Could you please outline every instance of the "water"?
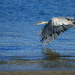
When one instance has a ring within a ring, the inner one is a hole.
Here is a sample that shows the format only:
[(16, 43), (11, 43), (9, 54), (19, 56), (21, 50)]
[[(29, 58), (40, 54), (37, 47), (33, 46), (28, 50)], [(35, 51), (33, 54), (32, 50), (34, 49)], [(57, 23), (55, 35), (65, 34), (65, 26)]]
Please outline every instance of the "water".
[(32, 24), (42, 21), (48, 21), (53, 17), (64, 16), (75, 17), (75, 1), (73, 0), (60, 0), (62, 1), (54, 0), (10, 0), (0, 0), (0, 71), (27, 71), (44, 70), (75, 70), (75, 28), (72, 28), (67, 31), (63, 33), (55, 40), (47, 45), (44, 44), (40, 42), (40, 37), (38, 36), (38, 32), (42, 29), (44, 25), (35, 26)]

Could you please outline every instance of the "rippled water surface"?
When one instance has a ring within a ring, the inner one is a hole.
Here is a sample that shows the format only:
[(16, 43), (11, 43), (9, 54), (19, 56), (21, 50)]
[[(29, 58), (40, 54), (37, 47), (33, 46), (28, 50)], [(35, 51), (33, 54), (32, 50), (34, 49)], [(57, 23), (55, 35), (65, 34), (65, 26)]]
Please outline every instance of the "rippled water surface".
[(34, 26), (33, 24), (37, 22), (44, 21), (48, 21), (53, 17), (63, 16), (70, 17), (75, 17), (75, 0), (59, 0), (61, 1), (55, 0), (0, 0), (0, 71), (23, 71), (28, 70), (26, 71), (44, 70), (75, 70), (75, 29), (74, 27), (63, 33), (55, 40), (47, 45), (41, 42), (40, 41), (41, 38), (38, 36), (38, 32), (44, 27), (44, 25)]

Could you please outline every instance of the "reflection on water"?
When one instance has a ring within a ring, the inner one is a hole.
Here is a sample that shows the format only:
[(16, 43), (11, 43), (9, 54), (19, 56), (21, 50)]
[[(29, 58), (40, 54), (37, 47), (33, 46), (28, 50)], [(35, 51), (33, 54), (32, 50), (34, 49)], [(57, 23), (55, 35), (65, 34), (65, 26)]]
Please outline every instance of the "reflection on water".
[(69, 55), (71, 56), (67, 55), (61, 55), (54, 50), (52, 50), (48, 48), (43, 48), (43, 51), (44, 55), (48, 56), (44, 59), (50, 60), (54, 60), (52, 61), (56, 60), (60, 60), (62, 56), (62, 58), (72, 57), (74, 56)]
[[(72, 56), (65, 56), (61, 55), (54, 50), (52, 50), (48, 48), (43, 48), (42, 51), (43, 55), (41, 56), (16, 56), (12, 57), (14, 56), (10, 57), (5, 57), (7, 58), (11, 58), (8, 60), (1, 60), (0, 63), (1, 67), (4, 67), (1, 65), (5, 65), (6, 67), (5, 71), (7, 68), (9, 64), (9, 67), (11, 67), (10, 71), (12, 69), (13, 70), (11, 66), (13, 66), (15, 70), (17, 70), (19, 69), (17, 68), (21, 68), (18, 70), (26, 70), (27, 70), (28, 67), (28, 70), (47, 70), (51, 70), (51, 68), (56, 68), (56, 71), (58, 67), (59, 68), (64, 69), (62, 68), (66, 69), (67, 68), (75, 68), (75, 59), (71, 59)], [(29, 59), (31, 57), (34, 59)], [(29, 69), (32, 67), (33, 67), (33, 69)], [(3, 69), (1, 68), (0, 68), (1, 70)], [(59, 70), (61, 69), (58, 69), (58, 71)], [(16, 66), (18, 67), (15, 67)]]
[(70, 68), (75, 67), (75, 59), (71, 59), (72, 56), (68, 56), (64, 55), (66, 56), (58, 54), (55, 50), (52, 50), (48, 48), (45, 48), (43, 49), (44, 53), (43, 51), (44, 55), (46, 55), (45, 60), (44, 58), (45, 61), (43, 63), (43, 67), (48, 68), (46, 67), (57, 68)]
[(43, 48), (43, 52), (46, 57), (44, 58), (47, 60), (54, 60), (52, 61), (57, 60), (57, 57), (58, 59), (61, 55), (55, 52), (57, 51), (53, 50), (52, 50), (48, 48)]

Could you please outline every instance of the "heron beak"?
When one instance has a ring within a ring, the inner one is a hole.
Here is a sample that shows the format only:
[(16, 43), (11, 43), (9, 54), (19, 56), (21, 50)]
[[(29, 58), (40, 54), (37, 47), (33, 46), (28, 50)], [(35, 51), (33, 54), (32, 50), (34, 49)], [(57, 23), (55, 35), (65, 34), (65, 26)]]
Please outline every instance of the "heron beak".
[(46, 24), (49, 22), (43, 21), (41, 22), (32, 24), (35, 25)]
[(35, 23), (32, 25), (39, 25), (41, 23)]

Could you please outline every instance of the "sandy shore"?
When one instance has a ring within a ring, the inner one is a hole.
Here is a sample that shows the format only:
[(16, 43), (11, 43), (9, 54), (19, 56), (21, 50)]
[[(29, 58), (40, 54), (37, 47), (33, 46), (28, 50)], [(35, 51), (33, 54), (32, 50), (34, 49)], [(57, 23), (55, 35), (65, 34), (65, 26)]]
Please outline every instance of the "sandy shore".
[(11, 71), (13, 72), (0, 72), (0, 75), (75, 75), (75, 71), (13, 71), (15, 72)]

